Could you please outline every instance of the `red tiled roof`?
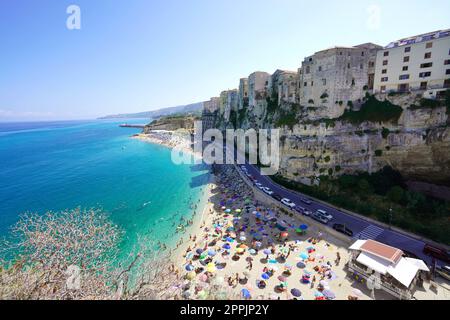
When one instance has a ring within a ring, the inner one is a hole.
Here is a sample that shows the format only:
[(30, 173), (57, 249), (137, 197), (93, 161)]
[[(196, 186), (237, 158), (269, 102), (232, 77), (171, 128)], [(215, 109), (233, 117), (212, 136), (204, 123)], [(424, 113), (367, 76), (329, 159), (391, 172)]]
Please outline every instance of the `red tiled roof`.
[(360, 250), (364, 252), (369, 253), (386, 260), (393, 263), (397, 263), (403, 255), (403, 251), (401, 250), (384, 244), (373, 240), (368, 240), (361, 246)]

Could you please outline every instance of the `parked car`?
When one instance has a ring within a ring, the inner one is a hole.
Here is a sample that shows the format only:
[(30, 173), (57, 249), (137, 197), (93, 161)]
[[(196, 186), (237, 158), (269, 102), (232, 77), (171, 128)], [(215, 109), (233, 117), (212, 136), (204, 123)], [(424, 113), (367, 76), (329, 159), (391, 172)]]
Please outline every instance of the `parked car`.
[(308, 205), (311, 205), (312, 203), (312, 201), (308, 200), (310, 199), (304, 198), (300, 200), (302, 201), (302, 202)]
[(304, 214), (304, 213), (306, 210), (305, 208), (297, 206), (296, 205), (293, 209), (299, 213)]
[(242, 166), (239, 167), (244, 171), (247, 171), (247, 168), (246, 167), (242, 165)]
[(333, 227), (333, 229), (350, 237), (353, 237), (353, 231), (348, 228), (345, 225), (341, 224), (334, 224)]
[(287, 198), (283, 198), (281, 201), (283, 204), (291, 208), (292, 209), (296, 207), (296, 204), (291, 201), (291, 200)]
[(312, 214), (312, 212), (308, 210), (306, 210), (302, 213), (306, 216), (311, 216)]
[(265, 186), (262, 190), (263, 192), (269, 195), (273, 195), (274, 193), (270, 188), (266, 187)]
[(255, 180), (255, 185), (257, 188), (262, 190), (264, 187), (262, 184), (256, 181)]
[(329, 220), (324, 216), (321, 214), (317, 212), (312, 215), (312, 217), (313, 219), (320, 222), (324, 224), (328, 224)]
[(426, 244), (423, 250), (423, 253), (427, 255), (431, 256), (435, 258), (443, 261), (447, 263), (450, 263), (450, 254), (446, 249), (437, 247), (427, 244)]
[(330, 221), (333, 220), (334, 217), (330, 214), (325, 211), (325, 210), (320, 209), (316, 212), (320, 214)]
[(280, 201), (282, 200), (282, 197), (280, 195), (273, 193), (272, 196), (275, 200)]

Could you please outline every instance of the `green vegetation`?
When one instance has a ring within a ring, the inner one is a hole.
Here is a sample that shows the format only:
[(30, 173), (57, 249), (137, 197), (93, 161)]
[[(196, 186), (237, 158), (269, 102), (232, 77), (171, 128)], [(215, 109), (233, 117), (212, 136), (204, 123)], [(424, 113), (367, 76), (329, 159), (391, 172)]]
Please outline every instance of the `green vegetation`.
[(387, 139), (390, 133), (390, 130), (386, 128), (383, 127), (382, 132), (382, 137), (385, 139)]
[(422, 98), (418, 106), (416, 105), (412, 105), (408, 108), (412, 110), (425, 109), (432, 109), (436, 108), (441, 107), (443, 106), (443, 102), (439, 100), (430, 99), (424, 98)]
[(381, 157), (383, 155), (383, 151), (381, 150), (376, 150), (375, 153), (376, 158), (377, 157)]
[(324, 159), (325, 162), (327, 163), (331, 161), (331, 160), (330, 156), (326, 156)]
[(282, 127), (286, 126), (290, 128), (292, 130), (294, 126), (298, 123), (297, 114), (297, 112), (300, 107), (298, 104), (292, 104), (290, 108), (290, 110), (285, 110), (280, 108), (279, 115), (279, 116), (275, 123), (275, 127)]
[(329, 96), (326, 92), (324, 93), (320, 96), (321, 99), (325, 99), (329, 97)]
[(362, 106), (359, 111), (347, 111), (337, 120), (345, 121), (349, 122), (353, 124), (360, 124), (365, 121), (374, 122), (397, 122), (401, 115), (403, 110), (401, 107), (394, 105), (388, 101), (381, 101), (377, 100), (374, 96), (370, 96)]
[(288, 180), (280, 176), (271, 177), (274, 181), (290, 189), (295, 190), (332, 204), (377, 220), (386, 223), (390, 221), (389, 212), (392, 208), (392, 225), (446, 244), (450, 244), (450, 202), (435, 199), (416, 192), (407, 190), (402, 176), (388, 166), (379, 172), (373, 174), (363, 173), (356, 175), (343, 175), (335, 179), (322, 179), (320, 186), (308, 186)]
[(447, 115), (449, 115), (450, 117), (450, 89), (448, 89), (445, 94), (445, 103), (447, 110)]

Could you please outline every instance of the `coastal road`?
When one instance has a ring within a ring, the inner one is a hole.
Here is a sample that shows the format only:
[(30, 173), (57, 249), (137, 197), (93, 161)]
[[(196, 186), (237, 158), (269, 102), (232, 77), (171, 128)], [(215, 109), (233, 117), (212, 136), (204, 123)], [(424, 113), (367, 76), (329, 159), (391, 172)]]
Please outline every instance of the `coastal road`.
[[(283, 198), (288, 198), (298, 206), (305, 208), (313, 213), (320, 209), (324, 210), (335, 218), (326, 225), (331, 229), (334, 223), (343, 224), (353, 231), (353, 237), (355, 241), (358, 239), (370, 239), (375, 240), (412, 253), (420, 258), (430, 265), (432, 264), (432, 259), (423, 253), (424, 242), (397, 231), (385, 227), (379, 224), (368, 221), (361, 217), (354, 215), (350, 215), (331, 206), (315, 201), (307, 196), (295, 191), (290, 191), (276, 183), (267, 176), (261, 176), (260, 169), (248, 163), (244, 165), (249, 174), (265, 187), (268, 187)], [(312, 203), (308, 205), (302, 202), (301, 199), (309, 199)], [(438, 260), (438, 264), (442, 264)]]

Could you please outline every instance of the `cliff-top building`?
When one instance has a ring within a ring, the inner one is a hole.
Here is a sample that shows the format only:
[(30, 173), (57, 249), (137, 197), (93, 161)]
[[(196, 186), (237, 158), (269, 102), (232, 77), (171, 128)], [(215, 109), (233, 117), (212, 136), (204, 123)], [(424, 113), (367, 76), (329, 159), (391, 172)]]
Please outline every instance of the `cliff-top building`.
[(424, 98), (434, 98), (441, 92), (450, 87), (450, 29), (447, 29), (410, 37), (393, 42), (378, 52), (376, 62), (374, 93), (403, 92), (424, 91)]
[(248, 106), (249, 101), (248, 100), (248, 78), (242, 78), (240, 79), (239, 88), (239, 99), (238, 106), (240, 110)]
[(320, 51), (311, 56), (305, 58), (299, 71), (299, 103), (304, 106), (325, 107), (327, 111), (327, 117), (339, 117), (348, 105), (356, 105), (361, 102), (366, 90), (370, 90), (373, 82), (375, 69), (375, 62), (377, 51), (383, 47), (370, 43), (364, 44), (352, 47), (336, 47)]
[(267, 92), (267, 87), (269, 83), (270, 75), (269, 73), (257, 71), (251, 74), (248, 78), (248, 87), (249, 105), (253, 107), (257, 106), (259, 102), (266, 100)]
[(297, 90), (297, 85), (298, 81), (297, 72), (292, 71), (280, 70), (276, 70), (270, 78), (268, 88), (268, 93), (270, 97), (274, 93), (276, 93), (278, 97), (278, 106), (283, 102), (294, 103), (296, 102)]

